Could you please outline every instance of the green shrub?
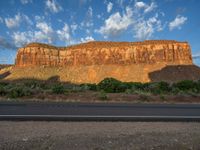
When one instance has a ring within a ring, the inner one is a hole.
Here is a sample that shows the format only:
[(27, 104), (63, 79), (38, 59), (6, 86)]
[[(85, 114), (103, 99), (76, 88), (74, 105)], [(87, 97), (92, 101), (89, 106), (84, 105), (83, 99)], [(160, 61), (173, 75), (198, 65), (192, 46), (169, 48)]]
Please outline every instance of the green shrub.
[(180, 91), (179, 89), (173, 86), (172, 87), (171, 92), (173, 95), (177, 95)]
[(199, 79), (196, 83), (196, 88), (199, 94), (200, 90), (200, 81)]
[(26, 86), (32, 89), (40, 89), (45, 90), (53, 88), (52, 87), (52, 86), (56, 85), (48, 82), (43, 81), (39, 81), (31, 80), (32, 81), (27, 81), (25, 84)]
[(57, 84), (52, 87), (52, 92), (56, 94), (62, 94), (66, 91), (64, 91), (64, 86), (60, 84)]
[(84, 84), (80, 84), (80, 87), (85, 90), (89, 90), (96, 91), (97, 89), (97, 85), (95, 84), (86, 83)]
[(108, 97), (105, 91), (101, 90), (99, 93), (98, 98), (102, 100), (107, 100), (108, 98)]
[(113, 78), (105, 78), (105, 79), (101, 81), (98, 85), (98, 89), (101, 90), (103, 90), (108, 93), (114, 93), (123, 92), (127, 89), (126, 84), (125, 84), (120, 81)]
[(80, 92), (84, 91), (84, 88), (81, 87), (76, 85), (77, 86), (73, 86), (71, 91), (74, 92)]
[(4, 87), (2, 86), (0, 86), (0, 96), (5, 96), (7, 93)]
[(133, 93), (132, 89), (126, 89), (125, 93), (128, 94), (132, 94)]
[(191, 80), (184, 80), (179, 82), (178, 82), (174, 84), (173, 83), (173, 88), (175, 88), (181, 91), (196, 91), (194, 90), (198, 91), (198, 83), (195, 82)]
[(123, 82), (124, 85), (126, 89), (131, 89), (133, 91), (138, 90), (142, 90), (143, 88), (143, 84), (139, 82)]
[(161, 81), (161, 82), (158, 83), (158, 87), (161, 91), (166, 92), (170, 92), (171, 90), (170, 84), (166, 82)]
[(140, 90), (147, 91), (151, 91), (149, 89), (151, 84), (154, 84), (152, 83), (143, 83), (142, 85), (142, 89)]
[(39, 86), (39, 83), (37, 81), (33, 80), (27, 80), (29, 81), (25, 81), (24, 84), (25, 86), (30, 88), (33, 89)]
[(155, 82), (153, 83), (149, 83), (147, 88), (145, 89), (148, 91), (152, 93), (158, 95), (156, 94), (161, 94), (170, 92), (171, 89), (169, 84), (165, 82)]
[(18, 87), (14, 87), (8, 91), (8, 97), (11, 98), (16, 98), (26, 96), (30, 96), (32, 94), (31, 90), (27, 89), (29, 88)]
[(10, 83), (4, 82), (0, 82), (0, 87), (4, 87), (8, 85)]
[(132, 85), (131, 89), (136, 90), (142, 90), (143, 88), (143, 84), (139, 82), (133, 82)]

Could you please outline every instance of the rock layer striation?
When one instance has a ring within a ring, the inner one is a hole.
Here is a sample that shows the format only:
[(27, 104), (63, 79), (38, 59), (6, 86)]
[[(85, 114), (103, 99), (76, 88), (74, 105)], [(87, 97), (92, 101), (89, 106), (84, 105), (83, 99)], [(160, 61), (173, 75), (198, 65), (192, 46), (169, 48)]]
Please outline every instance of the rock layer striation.
[(35, 43), (31, 43), (24, 47), (19, 49), (16, 60), (16, 66), (20, 67), (27, 66), (81, 66), (100, 65), (115, 64), (119, 65), (140, 64), (154, 64), (158, 63), (171, 64), (177, 64), (175, 65), (184, 64), (192, 64), (192, 60), (190, 47), (187, 42), (167, 41), (146, 41), (142, 42), (91, 42), (73, 46), (65, 47), (56, 47), (43, 44)]
[[(72, 46), (64, 47), (57, 47), (39, 43), (31, 43), (22, 48), (19, 49), (17, 55), (15, 63), (16, 68), (30, 68), (37, 67), (62, 68), (53, 74), (60, 76), (61, 80), (73, 82), (78, 83), (88, 82), (89, 83), (96, 83), (103, 79), (107, 77), (113, 77), (123, 81), (128, 81), (147, 82), (151, 81), (149, 74), (155, 71), (161, 70), (163, 68), (167, 66), (176, 65), (193, 65), (190, 46), (187, 42), (179, 42), (172, 40), (150, 40), (152, 41), (136, 42), (90, 42)], [(35, 79), (34, 73), (30, 73)], [(29, 74), (28, 72), (24, 74)]]

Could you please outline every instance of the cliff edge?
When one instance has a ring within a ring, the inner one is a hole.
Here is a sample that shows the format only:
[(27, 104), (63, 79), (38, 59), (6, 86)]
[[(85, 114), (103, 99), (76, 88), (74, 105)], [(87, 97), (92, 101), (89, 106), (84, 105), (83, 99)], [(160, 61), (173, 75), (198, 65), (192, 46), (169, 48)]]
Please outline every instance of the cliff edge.
[(178, 65), (185, 64), (192, 64), (191, 50), (189, 45), (187, 42), (167, 41), (162, 40), (158, 41), (154, 41), (134, 42), (90, 42), (73, 46), (65, 47), (57, 47), (44, 44), (37, 43), (33, 43), (29, 44), (24, 47), (19, 49), (16, 59), (16, 67), (37, 66), (80, 66), (103, 65), (113, 64), (118, 65), (143, 64), (155, 64), (159, 63), (168, 64), (174, 64)]
[(31, 43), (19, 49), (16, 58), (15, 65), (12, 69), (0, 72), (0, 74), (4, 74), (9, 71), (3, 79), (10, 80), (32, 78), (42, 80), (46, 80), (53, 77), (59, 77), (60, 82), (61, 81), (76, 83), (97, 83), (107, 77), (112, 77), (122, 81), (131, 82), (143, 82), (162, 81), (173, 82), (187, 79), (198, 80), (200, 76), (200, 68), (193, 65), (190, 45), (186, 42), (180, 42), (172, 40), (149, 40), (151, 41), (135, 42), (110, 42), (96, 41), (65, 47), (57, 47), (45, 44), (37, 43)]

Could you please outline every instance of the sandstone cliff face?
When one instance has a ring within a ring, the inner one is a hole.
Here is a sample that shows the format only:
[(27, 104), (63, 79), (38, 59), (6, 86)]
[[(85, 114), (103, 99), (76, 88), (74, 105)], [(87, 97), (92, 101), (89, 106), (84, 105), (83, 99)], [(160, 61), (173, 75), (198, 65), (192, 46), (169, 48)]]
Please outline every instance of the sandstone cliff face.
[(152, 80), (150, 76), (154, 72), (161, 70), (167, 66), (184, 65), (192, 65), (191, 49), (187, 42), (167, 41), (145, 41), (143, 42), (92, 42), (66, 47), (57, 47), (46, 45), (47, 44), (32, 43), (18, 50), (15, 66), (13, 72), (7, 79), (26, 78), (33, 78), (45, 80), (53, 76), (59, 76), (61, 81), (67, 81), (75, 83), (97, 83), (107, 77), (113, 77), (122, 81), (145, 82), (151, 82)]
[(175, 65), (184, 64), (192, 64), (192, 60), (190, 47), (187, 42), (167, 41), (146, 41), (142, 42), (91, 42), (73, 46), (65, 47), (56, 47), (43, 44), (35, 43), (31, 43), (24, 47), (19, 49), (16, 59), (16, 67), (37, 66), (80, 66), (103, 65), (107, 65), (112, 64), (119, 65), (142, 64), (159, 64), (157, 63), (166, 64), (177, 64)]

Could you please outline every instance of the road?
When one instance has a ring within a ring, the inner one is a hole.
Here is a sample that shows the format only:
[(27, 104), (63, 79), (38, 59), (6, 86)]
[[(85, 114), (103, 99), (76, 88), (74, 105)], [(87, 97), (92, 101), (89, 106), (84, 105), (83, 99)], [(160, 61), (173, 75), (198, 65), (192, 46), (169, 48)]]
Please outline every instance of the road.
[(46, 103), (30, 102), (0, 102), (0, 120), (56, 120), (85, 121), (200, 121), (200, 104), (142, 104), (120, 103), (52, 103), (44, 102)]

